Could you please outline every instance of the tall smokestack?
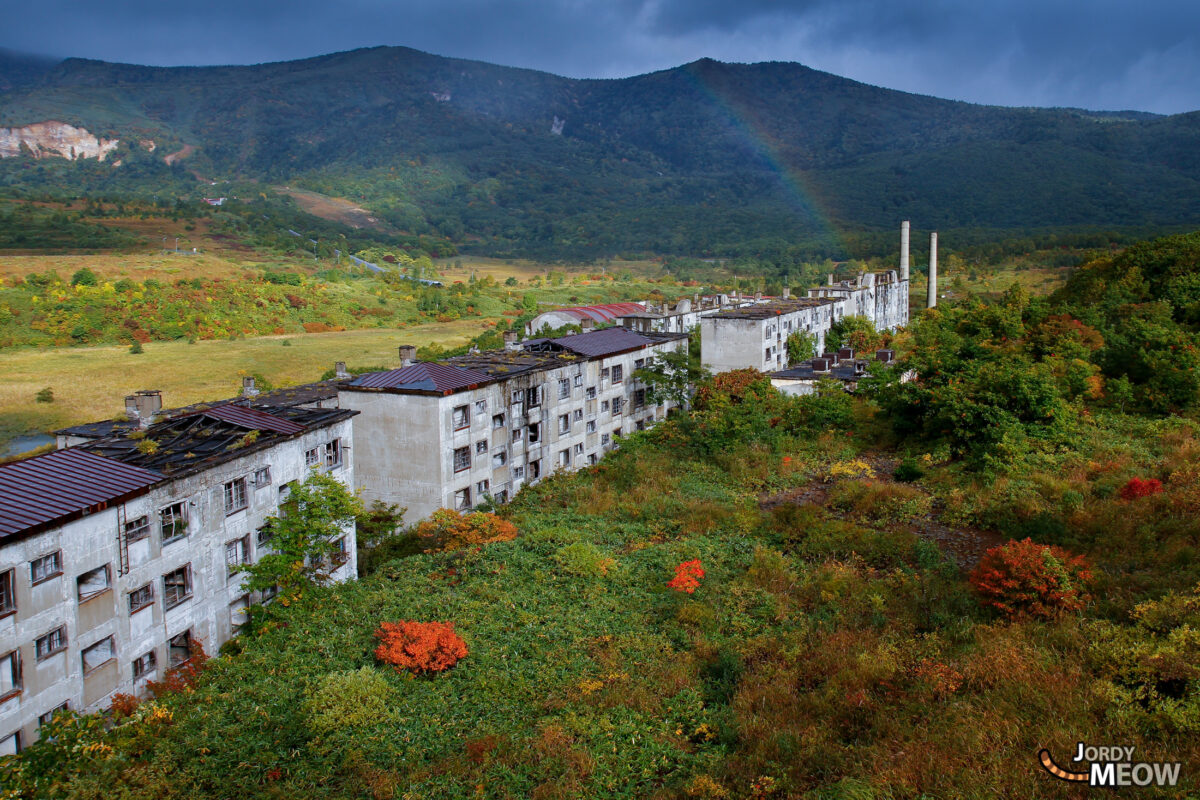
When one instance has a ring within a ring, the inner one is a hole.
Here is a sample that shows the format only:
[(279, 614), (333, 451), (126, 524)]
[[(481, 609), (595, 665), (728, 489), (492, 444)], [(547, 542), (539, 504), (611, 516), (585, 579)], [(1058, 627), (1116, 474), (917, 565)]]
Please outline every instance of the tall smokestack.
[(910, 221), (906, 220), (901, 223), (901, 240), (900, 263), (899, 268), (901, 280), (909, 280), (910, 262), (909, 256), (910, 228)]
[(927, 300), (927, 308), (934, 308), (937, 304), (937, 232), (932, 232), (930, 236), (930, 247), (929, 266)]

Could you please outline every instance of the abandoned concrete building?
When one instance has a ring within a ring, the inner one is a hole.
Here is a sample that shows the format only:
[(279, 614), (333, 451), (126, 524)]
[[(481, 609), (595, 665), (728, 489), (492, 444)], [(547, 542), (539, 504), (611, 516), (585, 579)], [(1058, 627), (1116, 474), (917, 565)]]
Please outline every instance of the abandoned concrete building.
[[(849, 316), (860, 316), (871, 320), (877, 330), (892, 330), (908, 324), (910, 276), (909, 221), (904, 221), (901, 228), (900, 269), (861, 274), (852, 280), (835, 281), (831, 274), (826, 285), (808, 290), (806, 298), (779, 298), (759, 305), (722, 311), (701, 319), (702, 365), (715, 373), (752, 367), (769, 373), (789, 367), (786, 343), (790, 335), (801, 330), (815, 337), (818, 354), (826, 349), (826, 335), (834, 323)], [(937, 236), (935, 232), (931, 237), (929, 307), (936, 303)]]
[[(821, 380), (832, 380), (838, 382), (848, 391), (853, 391), (857, 388), (858, 382), (869, 375), (871, 361), (887, 365), (895, 363), (895, 351), (888, 349), (877, 350), (872, 358), (857, 356), (852, 348), (842, 348), (835, 352), (827, 352), (820, 356), (805, 360), (786, 369), (770, 372), (768, 376), (773, 386), (783, 394), (796, 396), (815, 394)], [(913, 379), (911, 373), (906, 373), (902, 381)]]
[[(85, 440), (80, 445), (0, 466), (0, 752), (13, 752), (36, 737), (38, 727), (57, 709), (93, 710), (105, 706), (115, 692), (137, 693), (166, 670), (188, 659), (196, 642), (212, 653), (236, 632), (249, 603), (271, 599), (248, 596), (232, 567), (258, 559), (271, 546), (263, 524), (313, 468), (323, 470), (352, 487), (351, 410), (225, 404), (153, 421), (150, 413), (133, 421), (136, 427)], [(356, 576), (354, 529), (351, 525), (339, 546), (345, 555), (329, 566), (336, 581)], [(153, 392), (130, 397), (130, 405), (146, 407)]]
[(424, 518), (439, 508), (470, 509), (488, 496), (503, 503), (521, 488), (559, 469), (574, 470), (594, 463), (616, 445), (616, 437), (654, 424), (666, 415), (667, 405), (652, 405), (633, 373), (657, 354), (687, 348), (686, 334), (639, 334), (619, 327), (562, 337), (516, 342), (512, 333), (507, 349), (470, 354), (428, 363), (412, 363), (415, 349), (407, 349), (404, 367), (389, 371), (362, 375), (342, 385), (340, 406), (360, 413), (353, 424), (358, 484), (366, 501), (378, 500), (407, 507), (409, 521)]

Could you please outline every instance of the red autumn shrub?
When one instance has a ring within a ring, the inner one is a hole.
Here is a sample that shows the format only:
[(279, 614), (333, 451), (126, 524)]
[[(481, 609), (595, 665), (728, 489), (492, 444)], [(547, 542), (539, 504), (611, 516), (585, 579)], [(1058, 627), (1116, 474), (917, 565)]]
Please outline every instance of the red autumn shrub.
[(699, 581), (706, 575), (698, 559), (679, 564), (675, 569), (675, 577), (667, 583), (668, 587), (680, 592), (691, 594), (699, 587)]
[(186, 692), (190, 691), (200, 676), (207, 667), (209, 658), (201, 642), (194, 638), (189, 641), (190, 658), (184, 662), (166, 672), (162, 681), (148, 681), (146, 685), (147, 689), (153, 698), (158, 699), (168, 694)]
[(439, 509), (417, 527), (417, 535), (433, 540), (434, 544), (428, 551), (450, 551), (482, 546), (486, 544), (515, 539), (518, 529), (511, 523), (492, 513), (476, 512), (464, 514), (452, 509)]
[(987, 552), (969, 578), (984, 605), (991, 606), (1013, 619), (1032, 618), (1048, 619), (1082, 608), (1086, 598), (1085, 585), (1092, 575), (1084, 557), (1073, 555), (1060, 547), (1038, 544), (1027, 538), (1021, 541), (1010, 541)]
[(136, 710), (140, 704), (140, 700), (134, 695), (123, 693), (117, 693), (112, 696), (109, 711), (116, 717), (127, 717), (132, 715)]
[(374, 652), (377, 658), (401, 671), (407, 669), (418, 673), (444, 671), (468, 654), (468, 649), (465, 641), (454, 632), (454, 622), (432, 622), (401, 621), (393, 623), (383, 623), (375, 635), (381, 642)]
[(1135, 478), (1129, 480), (1125, 486), (1119, 491), (1119, 496), (1126, 501), (1130, 501), (1162, 492), (1163, 488), (1160, 480), (1152, 478), (1148, 479)]

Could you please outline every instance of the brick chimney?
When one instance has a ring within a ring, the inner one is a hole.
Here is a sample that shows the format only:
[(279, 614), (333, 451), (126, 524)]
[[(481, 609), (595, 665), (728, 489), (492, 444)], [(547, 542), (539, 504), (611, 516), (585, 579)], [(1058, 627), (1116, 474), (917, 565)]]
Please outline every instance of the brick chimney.
[(588, 332), (594, 330), (594, 320), (590, 318), (584, 318), (581, 322), (581, 327), (583, 332)]
[(245, 397), (252, 397), (256, 396), (260, 393), (256, 386), (255, 378), (252, 376), (247, 376), (242, 379), (243, 388), (242, 389), (242, 395)]
[(340, 380), (345, 380), (351, 377), (346, 368), (346, 362), (342, 361), (335, 362), (335, 379)]
[(148, 427), (152, 422), (154, 417), (162, 408), (161, 390), (139, 390), (132, 395), (126, 396), (125, 401), (126, 415), (141, 429)]
[(398, 347), (398, 353), (402, 367), (411, 365), (415, 362), (417, 349), (415, 346), (407, 345), (403, 345)]

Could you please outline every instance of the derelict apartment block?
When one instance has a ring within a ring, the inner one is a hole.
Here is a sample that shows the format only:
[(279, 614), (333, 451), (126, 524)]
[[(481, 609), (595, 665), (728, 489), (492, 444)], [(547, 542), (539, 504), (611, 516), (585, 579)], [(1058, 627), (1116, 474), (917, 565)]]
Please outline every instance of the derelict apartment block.
[[(107, 706), (115, 692), (141, 694), (147, 682), (189, 659), (197, 642), (210, 654), (236, 633), (249, 603), (271, 599), (248, 596), (234, 567), (257, 559), (271, 547), (263, 522), (278, 512), (291, 487), (319, 468), (352, 487), (351, 411), (335, 409), (256, 408), (230, 402), (150, 422), (156, 408), (137, 419), (138, 404), (155, 399), (155, 392), (131, 399), (136, 419), (94, 424), (74, 432), (78, 445), (0, 466), (0, 753), (13, 753), (36, 738), (38, 726), (60, 708), (89, 711)], [(333, 577), (340, 580), (356, 576), (354, 529), (347, 530)]]
[(439, 508), (470, 509), (488, 496), (503, 503), (524, 486), (560, 469), (573, 470), (595, 463), (616, 444), (616, 437), (644, 428), (665, 417), (667, 406), (648, 403), (645, 386), (634, 379), (634, 372), (658, 354), (687, 348), (686, 334), (638, 334), (620, 327), (556, 338), (511, 342), (508, 349), (471, 354), (428, 363), (409, 363), (399, 369), (360, 376), (340, 387), (339, 406), (356, 411), (354, 436), (358, 481), (366, 501), (380, 500), (406, 507), (409, 521), (424, 518)]

